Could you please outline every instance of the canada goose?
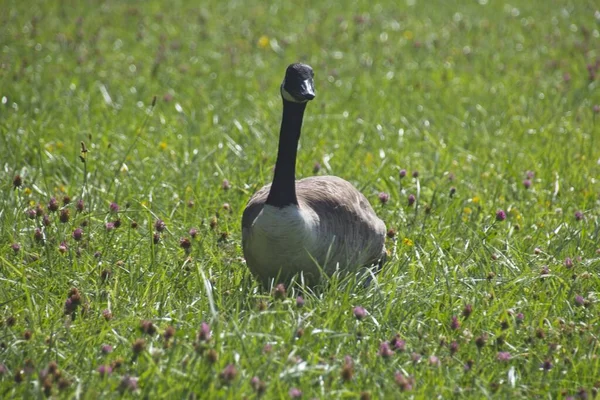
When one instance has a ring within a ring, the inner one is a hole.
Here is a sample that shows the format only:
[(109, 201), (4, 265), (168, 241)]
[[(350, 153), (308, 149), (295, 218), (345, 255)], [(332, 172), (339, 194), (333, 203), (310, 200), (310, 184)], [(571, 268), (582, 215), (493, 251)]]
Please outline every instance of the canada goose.
[(342, 271), (354, 271), (359, 267), (382, 263), (385, 257), (385, 240), (386, 230), (384, 222), (378, 218), (367, 199), (349, 182), (334, 176), (317, 176), (295, 181), (295, 164), (304, 112), (308, 102), (315, 97), (312, 67), (297, 62), (288, 67), (280, 89), (283, 102), (283, 114), (273, 182), (257, 191), (248, 202), (242, 216), (242, 242), (244, 257), (251, 272), (267, 287), (273, 279), (284, 282), (289, 280), (295, 275), (302, 273), (307, 284), (311, 285), (319, 282), (321, 275), (320, 268), (330, 276), (338, 268)]

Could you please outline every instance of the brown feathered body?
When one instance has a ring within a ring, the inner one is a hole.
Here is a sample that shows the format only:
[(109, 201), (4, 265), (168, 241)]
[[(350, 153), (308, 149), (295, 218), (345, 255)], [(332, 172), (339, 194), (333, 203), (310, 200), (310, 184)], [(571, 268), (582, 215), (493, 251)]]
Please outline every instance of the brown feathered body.
[(296, 192), (298, 203), (282, 207), (276, 207), (265, 204), (271, 187), (267, 185), (254, 194), (248, 203), (242, 217), (242, 246), (247, 265), (253, 274), (267, 286), (272, 279), (283, 282), (289, 281), (295, 275), (302, 273), (306, 283), (311, 284), (319, 283), (322, 273), (330, 275), (338, 269), (344, 273), (355, 271), (360, 268), (382, 262), (385, 257), (385, 224), (377, 216), (365, 196), (347, 181), (335, 176), (308, 177), (296, 182)]

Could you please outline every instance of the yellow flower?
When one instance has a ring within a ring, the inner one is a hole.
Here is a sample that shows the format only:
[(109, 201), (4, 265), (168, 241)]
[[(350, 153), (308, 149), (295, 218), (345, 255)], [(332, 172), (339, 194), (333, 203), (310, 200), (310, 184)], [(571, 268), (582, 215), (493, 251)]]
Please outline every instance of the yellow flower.
[(413, 246), (413, 241), (410, 239), (405, 237), (403, 240), (403, 244), (410, 247), (411, 246)]
[(475, 196), (472, 198), (472, 202), (476, 204), (480, 203), (480, 199), (481, 200), (479, 196)]
[(32, 192), (30, 188), (25, 188), (24, 190), (24, 194), (27, 196), (31, 195)]
[(162, 140), (159, 144), (159, 146), (161, 150), (165, 150), (167, 147), (167, 143), (163, 141)]
[(258, 42), (258, 46), (262, 48), (264, 48), (268, 47), (270, 42), (269, 38), (265, 35), (263, 35), (259, 38)]
[(468, 207), (465, 207), (463, 210), (464, 213), (468, 215), (472, 213), (472, 209)]
[(409, 30), (408, 30), (403, 33), (404, 38), (408, 40), (412, 40), (414, 36), (413, 32)]

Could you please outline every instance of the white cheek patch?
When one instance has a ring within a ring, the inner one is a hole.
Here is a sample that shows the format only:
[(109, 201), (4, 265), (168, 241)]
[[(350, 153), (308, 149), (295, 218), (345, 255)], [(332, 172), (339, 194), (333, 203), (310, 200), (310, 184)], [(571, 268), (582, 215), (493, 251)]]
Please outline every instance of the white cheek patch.
[(304, 103), (308, 101), (306, 100), (299, 100), (295, 98), (287, 91), (285, 89), (282, 83), (281, 89), (281, 93), (283, 98), (287, 101), (297, 103)]

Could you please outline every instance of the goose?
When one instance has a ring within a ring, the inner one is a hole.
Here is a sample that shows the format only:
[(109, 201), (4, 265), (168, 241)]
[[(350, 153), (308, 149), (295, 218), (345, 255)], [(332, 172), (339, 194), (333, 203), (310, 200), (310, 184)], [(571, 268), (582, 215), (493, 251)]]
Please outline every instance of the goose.
[(384, 264), (386, 254), (385, 247), (386, 228), (383, 220), (379, 219), (366, 197), (350, 183), (336, 176), (314, 176), (296, 181), (295, 176), (296, 159), (304, 113), (308, 102), (315, 98), (313, 69), (308, 65), (297, 63), (288, 66), (280, 90), (283, 103), (283, 112), (273, 181), (256, 192), (248, 202), (242, 216), (242, 247), (247, 266), (253, 275), (266, 287), (275, 283), (289, 282), (292, 277), (301, 274), (307, 286), (320, 283), (324, 273), (330, 276), (337, 270), (346, 273), (365, 267)]

